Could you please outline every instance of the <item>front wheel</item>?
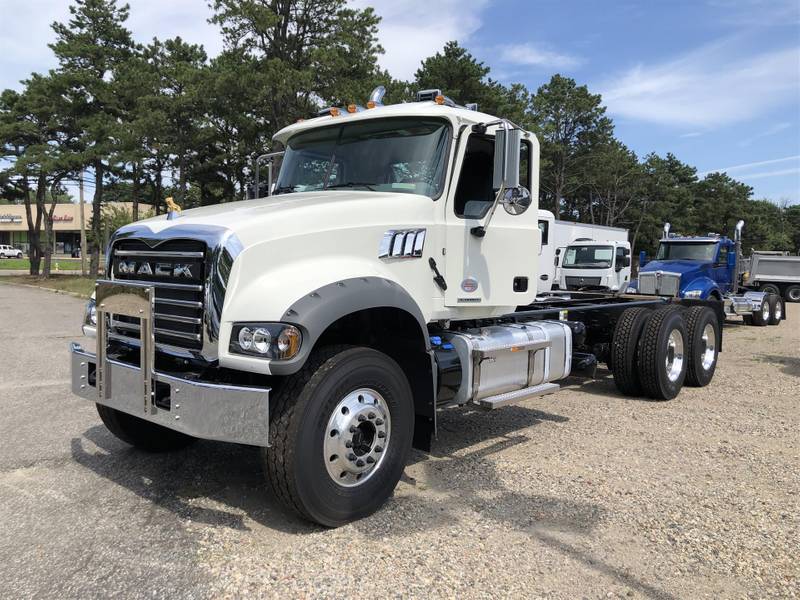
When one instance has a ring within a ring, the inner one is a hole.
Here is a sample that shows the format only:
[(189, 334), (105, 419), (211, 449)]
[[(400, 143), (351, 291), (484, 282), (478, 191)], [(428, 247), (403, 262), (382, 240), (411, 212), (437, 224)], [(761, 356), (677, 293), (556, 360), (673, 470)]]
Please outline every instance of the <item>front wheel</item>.
[(277, 394), (271, 417), (270, 434), (271, 447), (264, 450), (265, 469), (272, 488), (281, 502), (304, 518), (329, 527), (335, 527), (371, 514), (389, 498), (400, 479), (409, 455), (413, 436), (414, 416), (413, 399), (407, 378), (396, 362), (386, 355), (370, 348), (337, 346), (314, 352), (301, 371), (287, 379)]

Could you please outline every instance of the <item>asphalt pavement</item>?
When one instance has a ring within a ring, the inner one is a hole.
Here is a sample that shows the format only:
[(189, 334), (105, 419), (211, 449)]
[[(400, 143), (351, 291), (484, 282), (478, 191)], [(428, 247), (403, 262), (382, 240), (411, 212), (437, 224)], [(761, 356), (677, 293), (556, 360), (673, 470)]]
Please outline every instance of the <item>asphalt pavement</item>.
[(103, 427), (92, 404), (69, 394), (68, 341), (80, 339), (82, 299), (0, 282), (0, 598), (482, 597), (556, 598), (599, 597), (693, 598), (798, 596), (798, 501), (800, 497), (797, 394), (800, 387), (800, 305), (790, 306), (790, 320), (777, 328), (728, 327), (716, 379), (707, 389), (687, 389), (673, 402), (659, 403), (619, 397), (608, 378), (490, 413), (461, 409), (441, 413), (439, 439), (432, 454), (416, 453), (393, 497), (376, 515), (333, 531), (307, 524), (282, 509), (265, 488), (257, 449), (202, 440), (184, 451), (159, 455), (142, 453), (117, 440)]

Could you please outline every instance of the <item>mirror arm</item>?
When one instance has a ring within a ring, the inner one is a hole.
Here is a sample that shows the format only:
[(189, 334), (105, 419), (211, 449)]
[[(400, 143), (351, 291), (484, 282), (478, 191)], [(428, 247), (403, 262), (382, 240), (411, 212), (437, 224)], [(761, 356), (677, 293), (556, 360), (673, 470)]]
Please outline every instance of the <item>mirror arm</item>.
[(483, 238), (499, 203), (505, 192), (505, 184), (503, 183), (499, 189), (491, 208), (486, 217), (486, 221), (482, 225), (476, 226), (470, 229), (471, 234), (476, 237)]

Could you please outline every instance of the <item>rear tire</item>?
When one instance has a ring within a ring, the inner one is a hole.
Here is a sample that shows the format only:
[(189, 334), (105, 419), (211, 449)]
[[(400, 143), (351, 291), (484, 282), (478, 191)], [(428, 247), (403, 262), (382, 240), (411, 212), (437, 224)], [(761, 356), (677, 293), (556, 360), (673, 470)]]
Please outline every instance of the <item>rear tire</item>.
[(686, 327), (688, 339), (688, 360), (685, 384), (694, 387), (703, 387), (709, 384), (713, 377), (717, 363), (719, 348), (719, 323), (713, 310), (707, 307), (696, 306), (689, 308), (686, 312)]
[(768, 325), (772, 314), (772, 310), (769, 301), (770, 295), (766, 295), (763, 300), (761, 307), (752, 313), (752, 325), (761, 327)]
[(629, 308), (624, 311), (617, 322), (614, 331), (610, 357), (610, 365), (616, 386), (621, 393), (627, 396), (642, 396), (642, 387), (638, 371), (637, 360), (639, 340), (643, 329), (653, 311), (645, 308)]
[(269, 438), (272, 445), (262, 453), (268, 480), (280, 501), (302, 517), (328, 527), (336, 527), (371, 514), (389, 498), (401, 477), (410, 453), (414, 424), (414, 407), (411, 389), (404, 373), (395, 361), (386, 355), (370, 348), (337, 346), (314, 352), (301, 371), (287, 378), (277, 395), (271, 417)]
[(759, 291), (769, 294), (773, 294), (778, 295), (780, 294), (780, 290), (778, 286), (774, 284), (768, 284), (764, 284), (759, 287)]
[(194, 443), (198, 439), (103, 405), (96, 404), (98, 413), (102, 421), (112, 434), (124, 442), (147, 452), (164, 452), (178, 450)]
[(667, 307), (655, 311), (645, 326), (640, 341), (638, 352), (638, 361), (642, 386), (649, 397), (656, 400), (670, 400), (677, 396), (683, 385), (687, 370), (688, 349), (686, 327), (682, 311), (672, 307)]
[(800, 285), (790, 285), (785, 289), (784, 294), (786, 301), (791, 302), (800, 302)]
[(774, 326), (779, 325), (783, 317), (784, 306), (782, 298), (777, 294), (769, 294), (770, 310), (770, 318), (768, 324)]

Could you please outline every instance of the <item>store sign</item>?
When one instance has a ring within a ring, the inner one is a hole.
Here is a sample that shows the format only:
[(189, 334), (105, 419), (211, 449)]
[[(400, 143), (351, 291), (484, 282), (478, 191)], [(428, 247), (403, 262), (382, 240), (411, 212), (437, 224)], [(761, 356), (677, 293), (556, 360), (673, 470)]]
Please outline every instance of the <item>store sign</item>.
[(17, 224), (22, 223), (22, 217), (20, 216), (9, 214), (0, 214), (0, 224)]
[(69, 215), (54, 215), (53, 220), (53, 222), (72, 222), (74, 219), (74, 217)]

